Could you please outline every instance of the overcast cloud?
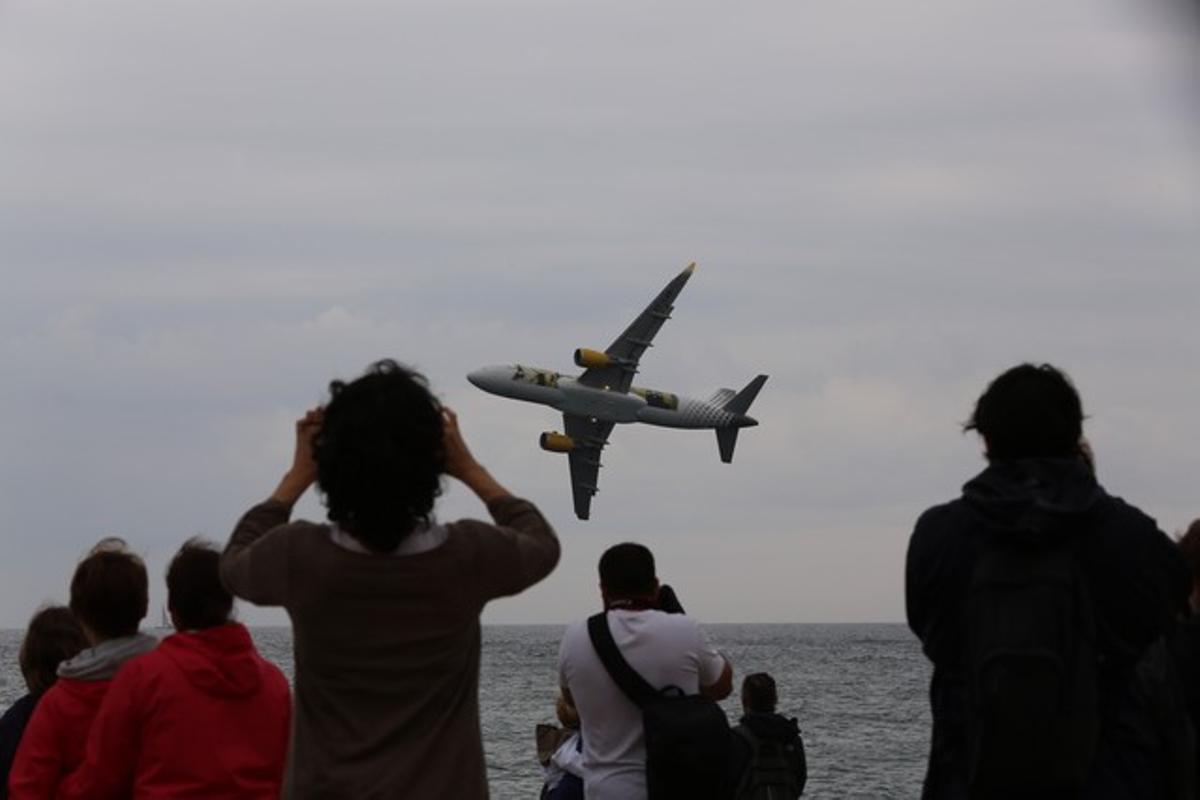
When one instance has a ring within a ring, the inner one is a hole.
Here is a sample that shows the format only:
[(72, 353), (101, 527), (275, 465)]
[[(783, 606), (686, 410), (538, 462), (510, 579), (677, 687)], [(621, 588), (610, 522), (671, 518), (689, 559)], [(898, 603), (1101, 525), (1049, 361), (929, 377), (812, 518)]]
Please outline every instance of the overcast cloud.
[[(21, 626), (41, 602), (63, 599), (74, 562), (101, 535), (122, 534), (149, 560), (157, 609), (164, 563), (183, 539), (199, 532), (222, 542), (243, 510), (269, 493), (288, 461), (292, 419), (323, 398), (325, 385), (387, 355), (417, 365), (461, 416), (472, 447), (503, 483), (540, 504), (564, 539), (562, 566), (532, 592), (488, 607), (489, 622), (564, 622), (596, 607), (595, 560), (607, 545), (632, 538), (648, 544), (689, 610), (718, 621), (850, 621), (903, 619), (903, 555), (913, 520), (925, 506), (950, 498), (981, 465), (978, 441), (957, 431), (987, 379), (1019, 360), (1047, 360), (1065, 367), (1082, 390), (1103, 482), (1175, 531), (1200, 514), (1196, 403), (1200, 393), (1200, 116), (1197, 112), (1195, 28), (1136, 0), (729, 2), (150, 2), (44, 3), (0, 2), (0, 371), (0, 626)], [(712, 433), (617, 427), (589, 523), (573, 519), (565, 458), (539, 451), (537, 434), (562, 426), (553, 410), (485, 396), (464, 380), (473, 367), (513, 360), (566, 369), (576, 346), (604, 347), (689, 260), (701, 265), (642, 365), (640, 383), (699, 396), (770, 373), (732, 467), (720, 464)], [(444, 519), (485, 513), (461, 486), (451, 486), (439, 509)], [(280, 621), (279, 613), (242, 609), (250, 622)], [(297, 512), (322, 516), (312, 497)]]

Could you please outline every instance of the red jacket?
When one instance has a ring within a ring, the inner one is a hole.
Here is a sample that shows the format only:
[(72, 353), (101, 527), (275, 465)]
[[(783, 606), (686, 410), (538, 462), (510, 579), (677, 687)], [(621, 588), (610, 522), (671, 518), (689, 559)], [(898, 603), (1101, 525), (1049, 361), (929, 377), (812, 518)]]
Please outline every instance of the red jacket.
[(84, 763), (60, 785), (57, 797), (96, 800), (107, 798), (192, 798), (242, 800), (278, 798), (287, 751), (291, 709), (288, 683), (279, 669), (259, 656), (245, 627), (232, 623), (212, 628), (175, 634), (165, 639), (156, 650), (127, 662), (117, 675), (97, 715), (88, 738)]
[(22, 737), (9, 779), (9, 800), (48, 800), (53, 797), (62, 779), (82, 762), (89, 728), (111, 683), (107, 680), (85, 681), (59, 677), (40, 699)]

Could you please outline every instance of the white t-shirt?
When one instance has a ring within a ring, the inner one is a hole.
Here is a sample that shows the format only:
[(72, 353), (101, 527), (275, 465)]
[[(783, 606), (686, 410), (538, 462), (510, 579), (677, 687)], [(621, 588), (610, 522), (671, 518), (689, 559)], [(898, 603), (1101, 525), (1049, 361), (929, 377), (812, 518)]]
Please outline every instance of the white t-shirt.
[[(645, 771), (645, 748), (641, 712), (614, 683), (593, 648), (585, 620), (570, 625), (563, 637), (559, 654), (560, 682), (573, 696), (582, 724), (585, 794), (588, 800), (644, 800), (646, 796)], [(655, 688), (678, 687), (687, 694), (697, 694), (700, 687), (716, 683), (725, 668), (725, 659), (710, 646), (697, 622), (686, 615), (665, 613), (657, 610), (616, 610), (608, 611), (607, 620), (615, 642), (633, 669)]]

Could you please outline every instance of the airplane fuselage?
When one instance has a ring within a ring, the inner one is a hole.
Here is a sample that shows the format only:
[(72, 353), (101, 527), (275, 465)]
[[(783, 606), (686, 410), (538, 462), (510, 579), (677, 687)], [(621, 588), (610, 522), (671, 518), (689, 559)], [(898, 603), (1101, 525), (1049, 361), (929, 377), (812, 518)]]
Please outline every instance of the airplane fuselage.
[(631, 387), (628, 393), (605, 388), (586, 386), (570, 376), (551, 370), (524, 365), (500, 365), (480, 369), (468, 374), (468, 380), (482, 390), (501, 396), (549, 406), (567, 414), (598, 421), (625, 424), (638, 422), (665, 427), (691, 429), (741, 428), (756, 425), (756, 421), (746, 415), (732, 413), (713, 403), (656, 390)]

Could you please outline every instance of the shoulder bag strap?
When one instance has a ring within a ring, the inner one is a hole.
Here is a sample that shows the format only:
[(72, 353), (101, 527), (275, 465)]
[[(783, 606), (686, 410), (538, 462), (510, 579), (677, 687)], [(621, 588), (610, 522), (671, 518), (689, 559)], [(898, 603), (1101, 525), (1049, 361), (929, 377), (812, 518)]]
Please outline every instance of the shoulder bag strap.
[(609, 675), (626, 696), (638, 707), (643, 708), (660, 694), (639, 674), (632, 668), (621, 653), (613, 638), (607, 622), (606, 613), (602, 612), (593, 616), (588, 619), (588, 631), (593, 647)]

